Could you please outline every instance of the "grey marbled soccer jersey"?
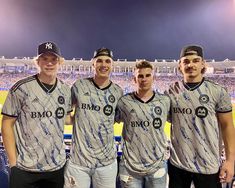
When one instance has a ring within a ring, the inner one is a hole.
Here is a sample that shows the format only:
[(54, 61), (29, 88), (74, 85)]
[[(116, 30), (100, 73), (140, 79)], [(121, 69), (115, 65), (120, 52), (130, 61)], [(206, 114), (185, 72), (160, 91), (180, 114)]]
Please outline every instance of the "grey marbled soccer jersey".
[(16, 167), (29, 171), (39, 172), (46, 171), (52, 171), (62, 168), (66, 161), (65, 148), (63, 140), (65, 115), (72, 111), (71, 104), (71, 95), (70, 88), (58, 79), (51, 92), (47, 93), (42, 86), (36, 75), (19, 81), (10, 89), (2, 110), (2, 114), (5, 115), (17, 118), (14, 128), (15, 129), (16, 145), (18, 154)]
[(112, 163), (116, 157), (116, 150), (114, 142), (114, 132), (113, 128), (115, 111), (117, 102), (123, 94), (122, 89), (117, 85), (111, 82), (110, 85), (105, 88), (101, 89), (93, 82), (92, 78), (87, 78), (85, 79), (77, 80), (72, 87), (72, 102), (75, 106), (75, 122), (73, 128), (73, 133), (71, 155), (71, 161), (77, 165), (89, 168), (93, 168), (108, 165)]
[(140, 99), (133, 93), (131, 93), (124, 96), (120, 99), (118, 103), (117, 110), (116, 121), (120, 121), (124, 122), (123, 131), (123, 152), (122, 161), (127, 169), (136, 174), (143, 175), (151, 174), (158, 170), (163, 164), (167, 159), (167, 147), (168, 145), (167, 138), (164, 132), (164, 128), (170, 108), (170, 100), (168, 96), (157, 93), (154, 93), (153, 97), (145, 103)]
[(171, 86), (168, 92), (171, 99), (171, 117), (172, 125), (171, 138), (173, 149), (172, 147), (170, 162), (178, 168), (181, 168), (191, 172), (209, 174), (217, 173), (219, 169), (221, 135), (216, 113), (222, 113), (231, 112), (232, 108), (230, 96), (222, 86), (204, 78), (200, 85), (191, 91), (186, 89), (182, 82), (177, 82)]

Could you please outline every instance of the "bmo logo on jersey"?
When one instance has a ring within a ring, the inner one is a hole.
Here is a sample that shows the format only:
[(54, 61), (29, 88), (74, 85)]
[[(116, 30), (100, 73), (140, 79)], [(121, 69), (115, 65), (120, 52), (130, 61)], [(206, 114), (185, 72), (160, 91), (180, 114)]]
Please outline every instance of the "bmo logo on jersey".
[(52, 116), (52, 112), (50, 111), (44, 111), (42, 112), (31, 112), (31, 117), (32, 119), (39, 118), (46, 118), (44, 117), (48, 118)]
[(173, 111), (174, 113), (187, 114), (192, 114), (192, 109), (188, 108), (185, 108), (173, 107)]
[(100, 106), (92, 104), (88, 104), (82, 103), (81, 105), (81, 109), (85, 109), (95, 111), (100, 111)]
[(147, 127), (151, 124), (150, 123), (149, 121), (132, 121), (130, 123), (132, 128), (133, 127)]
[[(39, 118), (48, 118), (52, 117), (53, 113), (50, 111), (45, 111), (43, 112), (31, 112), (31, 117), (32, 119)], [(65, 110), (61, 107), (58, 107), (55, 112), (55, 117), (59, 119), (63, 118), (65, 114)]]
[[(92, 104), (88, 104), (82, 103), (80, 108), (83, 109), (94, 111), (100, 112), (99, 111), (101, 110), (101, 107), (97, 105)], [(110, 105), (106, 105), (105, 107), (104, 105), (103, 112), (104, 114), (108, 116), (112, 114), (113, 110), (113, 107)]]
[[(208, 114), (208, 110), (207, 108), (203, 106), (200, 106), (196, 108), (195, 111), (195, 115), (200, 118), (205, 118)], [(176, 107), (174, 108), (173, 109), (173, 113), (184, 114), (192, 114), (193, 112), (193, 110), (189, 108), (180, 108)]]
[[(132, 127), (149, 127), (151, 124), (151, 122), (149, 121), (132, 121), (130, 122)], [(155, 129), (159, 129), (162, 125), (162, 120), (160, 118), (157, 118), (153, 119), (152, 125)]]

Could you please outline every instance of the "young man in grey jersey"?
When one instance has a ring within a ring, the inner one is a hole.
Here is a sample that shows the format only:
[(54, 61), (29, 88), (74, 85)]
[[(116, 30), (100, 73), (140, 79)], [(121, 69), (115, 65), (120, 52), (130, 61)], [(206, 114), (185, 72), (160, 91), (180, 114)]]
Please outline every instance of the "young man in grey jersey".
[(10, 89), (2, 110), (3, 119), (2, 120), (2, 133), (3, 141), (9, 161), (11, 169), (9, 188), (62, 188), (64, 184), (64, 166), (66, 161), (65, 146), (63, 140), (65, 118), (67, 114), (72, 111), (71, 102), (71, 95), (70, 88), (57, 78), (57, 73), (60, 66), (63, 62), (59, 48), (53, 42), (46, 42), (38, 45), (38, 55), (35, 59), (40, 70), (38, 74), (25, 78), (19, 81)]
[[(183, 78), (182, 82), (177, 82), (170, 86), (168, 93), (171, 100), (171, 117), (172, 127), (171, 136), (172, 146), (169, 168), (169, 188), (189, 188), (192, 181), (196, 188), (221, 188), (221, 182), (230, 182), (234, 174), (235, 140), (235, 132), (232, 117), (232, 108), (230, 96), (223, 87), (203, 77), (206, 69), (205, 61), (203, 58), (203, 51), (202, 47), (195, 45), (184, 47), (181, 52), (179, 64), (179, 71), (183, 74)], [(220, 148), (222, 138), (225, 146), (226, 160), (223, 164), (220, 164), (220, 158), (221, 152)]]
[(152, 87), (154, 78), (153, 66), (147, 61), (141, 61), (136, 63), (134, 75), (134, 81), (137, 87), (136, 91), (125, 95), (118, 101), (117, 110), (116, 121), (124, 123), (122, 135), (123, 139), (123, 153), (120, 164), (119, 173), (121, 184), (123, 188), (166, 188), (167, 180), (167, 149), (168, 145), (167, 138), (164, 132), (164, 127), (170, 108), (170, 99), (165, 95), (155, 92)]
[(112, 70), (113, 60), (113, 52), (106, 48), (101, 48), (96, 51), (92, 60), (94, 71), (94, 77), (77, 80), (72, 87), (72, 102), (75, 108), (71, 155), (68, 165), (66, 166), (65, 179), (65, 187), (82, 188), (89, 188), (91, 184), (95, 188), (114, 188), (116, 183), (117, 169), (117, 160), (116, 162), (117, 153), (114, 141), (114, 135), (113, 128), (115, 111), (118, 99), (123, 95), (122, 89), (117, 85), (111, 82), (110, 78), (110, 74)]

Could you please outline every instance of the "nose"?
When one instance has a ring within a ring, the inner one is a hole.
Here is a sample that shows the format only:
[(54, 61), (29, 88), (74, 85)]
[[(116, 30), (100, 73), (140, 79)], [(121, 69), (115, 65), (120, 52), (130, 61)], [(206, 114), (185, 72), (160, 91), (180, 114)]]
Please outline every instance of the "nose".
[(101, 66), (105, 66), (106, 65), (105, 61), (102, 61), (101, 64)]
[(48, 65), (52, 65), (55, 64), (51, 61), (48, 61), (47, 64)]
[(191, 67), (192, 66), (192, 62), (191, 60), (188, 64), (188, 67)]
[(146, 81), (146, 77), (144, 76), (142, 79), (143, 82)]

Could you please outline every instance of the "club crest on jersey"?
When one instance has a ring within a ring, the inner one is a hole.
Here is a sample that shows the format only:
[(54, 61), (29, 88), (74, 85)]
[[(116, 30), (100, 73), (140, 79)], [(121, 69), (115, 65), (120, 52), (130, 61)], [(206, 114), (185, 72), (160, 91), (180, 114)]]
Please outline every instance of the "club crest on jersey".
[(162, 114), (162, 110), (161, 107), (157, 106), (154, 108), (154, 110), (157, 115), (161, 115)]
[(162, 120), (159, 118), (155, 118), (153, 121), (153, 126), (155, 129), (159, 129), (162, 125)]
[(208, 111), (207, 108), (204, 107), (204, 106), (200, 106), (196, 108), (195, 112), (196, 116), (200, 118), (204, 118), (208, 115)]
[(113, 111), (113, 107), (110, 105), (106, 105), (103, 109), (104, 114), (108, 116), (110, 116), (111, 115)]
[(63, 118), (65, 114), (65, 110), (61, 107), (60, 107), (56, 109), (55, 114), (58, 119), (59, 119)]
[(200, 103), (205, 104), (209, 102), (209, 97), (207, 95), (203, 94), (201, 95), (200, 95), (199, 99)]
[(65, 100), (63, 96), (59, 96), (58, 99), (58, 103), (60, 104), (64, 104), (65, 102)]
[(108, 98), (109, 102), (114, 103), (115, 101), (115, 97), (112, 95), (111, 94)]

